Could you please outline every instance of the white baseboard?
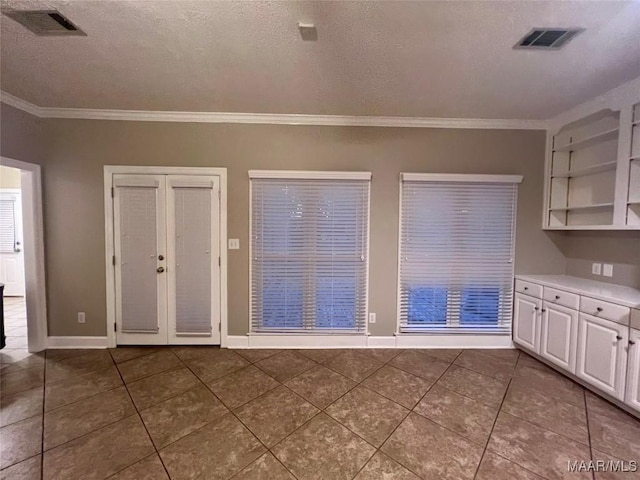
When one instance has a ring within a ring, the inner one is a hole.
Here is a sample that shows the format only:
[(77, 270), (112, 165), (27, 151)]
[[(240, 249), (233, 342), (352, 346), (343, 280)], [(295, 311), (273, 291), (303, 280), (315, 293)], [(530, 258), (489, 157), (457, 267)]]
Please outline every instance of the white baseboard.
[(396, 344), (398, 348), (431, 348), (435, 349), (442, 348), (473, 348), (480, 349), (484, 348), (489, 349), (515, 348), (510, 336), (488, 335), (412, 335), (406, 334), (397, 336)]
[(102, 349), (108, 347), (108, 340), (106, 336), (48, 336), (47, 349)]
[(244, 348), (277, 348), (281, 349), (304, 348), (440, 348), (514, 348), (511, 338), (507, 336), (485, 335), (408, 335), (386, 336), (328, 335), (257, 335), (227, 336), (227, 347), (239, 349)]
[(367, 346), (369, 348), (396, 348), (396, 336), (369, 336)]
[(266, 334), (264, 335), (247, 335), (248, 342), (245, 348), (279, 348), (283, 349), (298, 348), (306, 348), (310, 349), (317, 348), (367, 348), (367, 336), (363, 335), (298, 335), (292, 334), (276, 335)]
[(235, 349), (243, 349), (249, 348), (249, 339), (248, 335), (228, 335), (226, 338), (226, 348)]
[[(481, 335), (405, 335), (391, 336), (325, 335), (231, 335), (227, 337), (227, 348), (237, 349), (250, 348), (258, 349), (263, 348), (291, 349), (296, 348), (445, 348), (515, 348), (511, 338), (507, 336)], [(47, 348), (52, 349), (74, 348), (95, 349), (108, 348), (108, 342), (107, 337), (71, 336), (48, 337)]]

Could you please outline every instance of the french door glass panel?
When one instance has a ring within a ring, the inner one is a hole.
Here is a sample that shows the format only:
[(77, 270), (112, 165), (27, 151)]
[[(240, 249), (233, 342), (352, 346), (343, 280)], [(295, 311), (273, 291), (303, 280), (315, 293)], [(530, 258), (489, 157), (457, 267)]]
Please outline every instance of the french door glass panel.
[(115, 206), (116, 286), (116, 310), (118, 329), (118, 343), (123, 344), (167, 343), (166, 293), (166, 276), (158, 272), (158, 268), (163, 267), (158, 255), (166, 254), (166, 239), (165, 180), (164, 176), (141, 175), (116, 175), (114, 179), (115, 193)]
[(220, 312), (219, 177), (212, 176), (130, 175), (114, 175), (114, 227), (116, 266), (116, 316), (118, 344), (211, 344), (220, 342)]
[(219, 237), (218, 233), (219, 217), (218, 177), (209, 177), (169, 176), (169, 213), (168, 218), (169, 244), (169, 318), (173, 321), (170, 327), (170, 343), (211, 343), (211, 336), (219, 343), (219, 331), (213, 327), (219, 325)]

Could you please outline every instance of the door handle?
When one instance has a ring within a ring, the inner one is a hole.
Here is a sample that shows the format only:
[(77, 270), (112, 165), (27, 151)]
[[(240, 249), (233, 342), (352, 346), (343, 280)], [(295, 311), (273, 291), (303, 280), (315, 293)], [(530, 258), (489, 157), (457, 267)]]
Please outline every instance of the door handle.
[(159, 273), (163, 273), (165, 271), (164, 267), (160, 266), (161, 267), (158, 267), (156, 271)]

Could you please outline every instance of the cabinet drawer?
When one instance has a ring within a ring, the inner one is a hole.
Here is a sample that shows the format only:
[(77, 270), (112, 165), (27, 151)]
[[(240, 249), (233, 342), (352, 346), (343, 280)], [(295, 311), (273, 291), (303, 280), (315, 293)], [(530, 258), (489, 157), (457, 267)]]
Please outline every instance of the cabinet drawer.
[(589, 297), (581, 296), (580, 311), (596, 317), (604, 318), (623, 325), (629, 325), (630, 308), (623, 306), (594, 299)]
[(630, 323), (631, 327), (640, 330), (640, 309), (631, 309), (631, 314)]
[(544, 289), (544, 300), (552, 303), (565, 306), (572, 309), (578, 310), (580, 302), (580, 297), (575, 294), (545, 286)]
[(538, 298), (542, 298), (543, 287), (540, 285), (522, 280), (516, 279), (515, 284), (515, 288), (516, 292), (522, 293)]

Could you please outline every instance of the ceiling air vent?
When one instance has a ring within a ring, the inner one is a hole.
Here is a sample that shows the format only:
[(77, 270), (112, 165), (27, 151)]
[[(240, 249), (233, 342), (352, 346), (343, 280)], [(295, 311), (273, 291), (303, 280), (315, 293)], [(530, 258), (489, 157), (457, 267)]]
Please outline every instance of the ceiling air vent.
[(583, 31), (583, 29), (577, 28), (535, 28), (519, 41), (514, 47), (518, 49), (559, 49), (566, 45), (570, 40)]
[(44, 36), (52, 36), (69, 35), (76, 36), (87, 35), (83, 32), (68, 19), (58, 11), (54, 10), (23, 11), (15, 10), (3, 11), (2, 13), (25, 27), (37, 35)]

